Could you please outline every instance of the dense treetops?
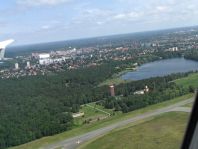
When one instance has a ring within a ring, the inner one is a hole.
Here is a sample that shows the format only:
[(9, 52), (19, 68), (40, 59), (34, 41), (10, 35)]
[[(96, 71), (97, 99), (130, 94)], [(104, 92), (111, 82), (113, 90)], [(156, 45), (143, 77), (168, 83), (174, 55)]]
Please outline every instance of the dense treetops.
[[(115, 99), (109, 97), (108, 86), (99, 87), (98, 84), (112, 76), (113, 74), (117, 73), (135, 62), (143, 63), (156, 60), (157, 56), (150, 55), (129, 61), (108, 61), (99, 66), (86, 68), (82, 68), (75, 70), (67, 70), (67, 71), (52, 75), (42, 76), (26, 77), (15, 79), (0, 80), (0, 148), (5, 148), (11, 146), (17, 145), (46, 136), (56, 134), (72, 128), (74, 126), (71, 114), (73, 112), (78, 112), (80, 105), (83, 104), (95, 101), (102, 101), (101, 104), (108, 108), (113, 108), (120, 111), (125, 112), (131, 111), (148, 105), (171, 99), (171, 98), (182, 95), (189, 91), (181, 87), (169, 82), (175, 79), (186, 76), (188, 74), (177, 74), (164, 77), (158, 77), (140, 81), (136, 81), (126, 84), (121, 84), (116, 87), (116, 95), (121, 98)], [(151, 92), (143, 96), (133, 95), (134, 91), (144, 88), (147, 84), (151, 90)], [(120, 69), (116, 69), (117, 66)]]
[(193, 50), (186, 51), (184, 58), (185, 56), (185, 58), (194, 60), (198, 61), (198, 50), (196, 49), (191, 49)]

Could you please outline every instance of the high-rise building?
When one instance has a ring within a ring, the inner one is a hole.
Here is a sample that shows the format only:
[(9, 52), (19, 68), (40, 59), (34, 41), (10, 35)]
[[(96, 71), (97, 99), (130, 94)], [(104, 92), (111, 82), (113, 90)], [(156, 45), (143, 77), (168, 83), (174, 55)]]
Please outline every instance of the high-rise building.
[(19, 68), (19, 64), (17, 63), (15, 63), (15, 69), (18, 70)]
[(29, 69), (31, 66), (30, 67), (30, 63), (31, 62), (27, 61), (27, 66), (25, 66)]
[(113, 96), (115, 96), (115, 90), (114, 85), (110, 85), (109, 87), (110, 91), (110, 95)]
[(144, 91), (145, 92), (149, 92), (149, 89), (147, 85), (146, 84)]
[(50, 54), (46, 53), (41, 53), (43, 54), (39, 54), (39, 64), (42, 65), (47, 65), (53, 63), (53, 61), (50, 57)]

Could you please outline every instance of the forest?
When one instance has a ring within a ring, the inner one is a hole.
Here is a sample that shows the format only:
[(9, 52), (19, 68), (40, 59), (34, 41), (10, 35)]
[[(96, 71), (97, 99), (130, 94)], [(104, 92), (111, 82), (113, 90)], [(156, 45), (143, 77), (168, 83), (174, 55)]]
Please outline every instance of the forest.
[(191, 49), (193, 50), (189, 50), (185, 53), (184, 57), (187, 59), (195, 60), (198, 61), (198, 50), (196, 49)]
[[(103, 101), (97, 102), (97, 104), (100, 104), (109, 109), (115, 109), (115, 111), (121, 111), (124, 113), (148, 106), (149, 105), (155, 104), (161, 102), (172, 99), (176, 97), (184, 95), (190, 92), (194, 92), (194, 88), (184, 88), (183, 86), (179, 86), (175, 84), (175, 83), (171, 81), (188, 75), (188, 73), (177, 73), (179, 74), (174, 74), (163, 77), (159, 77), (153, 78), (137, 81), (131, 82), (132, 83), (123, 84), (116, 86), (116, 90), (117, 96), (115, 97), (110, 97)], [(134, 91), (141, 90), (145, 88), (145, 86), (148, 86), (149, 90), (149, 92), (144, 94), (145, 95), (134, 95)]]
[[(120, 98), (110, 97), (108, 86), (98, 86), (98, 84), (109, 78), (114, 74), (119, 72), (136, 61), (143, 63), (156, 60), (156, 56), (143, 56), (145, 57), (135, 59), (132, 61), (108, 61), (98, 66), (92, 67), (82, 68), (75, 70), (69, 70), (56, 74), (41, 76), (25, 77), (9, 79), (6, 80), (0, 79), (0, 149), (21, 144), (43, 137), (59, 133), (74, 128), (72, 113), (78, 112), (81, 104), (102, 100), (103, 101), (98, 103), (103, 105), (107, 108), (113, 108), (118, 111), (127, 112), (166, 100), (188, 93), (191, 90), (185, 90), (182, 86), (178, 86), (171, 81), (188, 75), (188, 73), (182, 74), (175, 74), (164, 77), (150, 78), (151, 79), (142, 80), (116, 86), (116, 96)], [(143, 96), (133, 95), (134, 91), (144, 88), (145, 85), (148, 85), (151, 91)]]

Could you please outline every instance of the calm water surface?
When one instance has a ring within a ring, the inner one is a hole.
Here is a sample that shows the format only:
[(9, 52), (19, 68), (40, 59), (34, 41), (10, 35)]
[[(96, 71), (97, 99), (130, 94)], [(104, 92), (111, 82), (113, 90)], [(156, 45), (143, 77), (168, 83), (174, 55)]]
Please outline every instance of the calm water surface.
[(135, 70), (137, 71), (129, 72), (121, 76), (122, 79), (127, 80), (139, 80), (148, 78), (153, 77), (160, 76), (164, 76), (172, 73), (185, 72), (198, 70), (198, 62), (190, 60), (189, 60), (182, 58), (175, 58), (171, 59), (161, 60), (145, 64), (137, 68), (139, 69)]

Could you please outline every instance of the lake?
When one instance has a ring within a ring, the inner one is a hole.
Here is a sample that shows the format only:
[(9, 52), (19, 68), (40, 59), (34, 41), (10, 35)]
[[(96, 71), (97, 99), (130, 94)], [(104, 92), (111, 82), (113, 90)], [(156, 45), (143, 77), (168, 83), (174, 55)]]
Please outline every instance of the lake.
[(175, 58), (171, 59), (161, 60), (144, 64), (137, 68), (137, 70), (132, 72), (128, 72), (121, 76), (122, 79), (125, 80), (139, 80), (148, 78), (152, 77), (163, 76), (174, 73), (185, 72), (194, 71), (198, 70), (198, 62), (192, 60), (188, 60), (183, 58)]

